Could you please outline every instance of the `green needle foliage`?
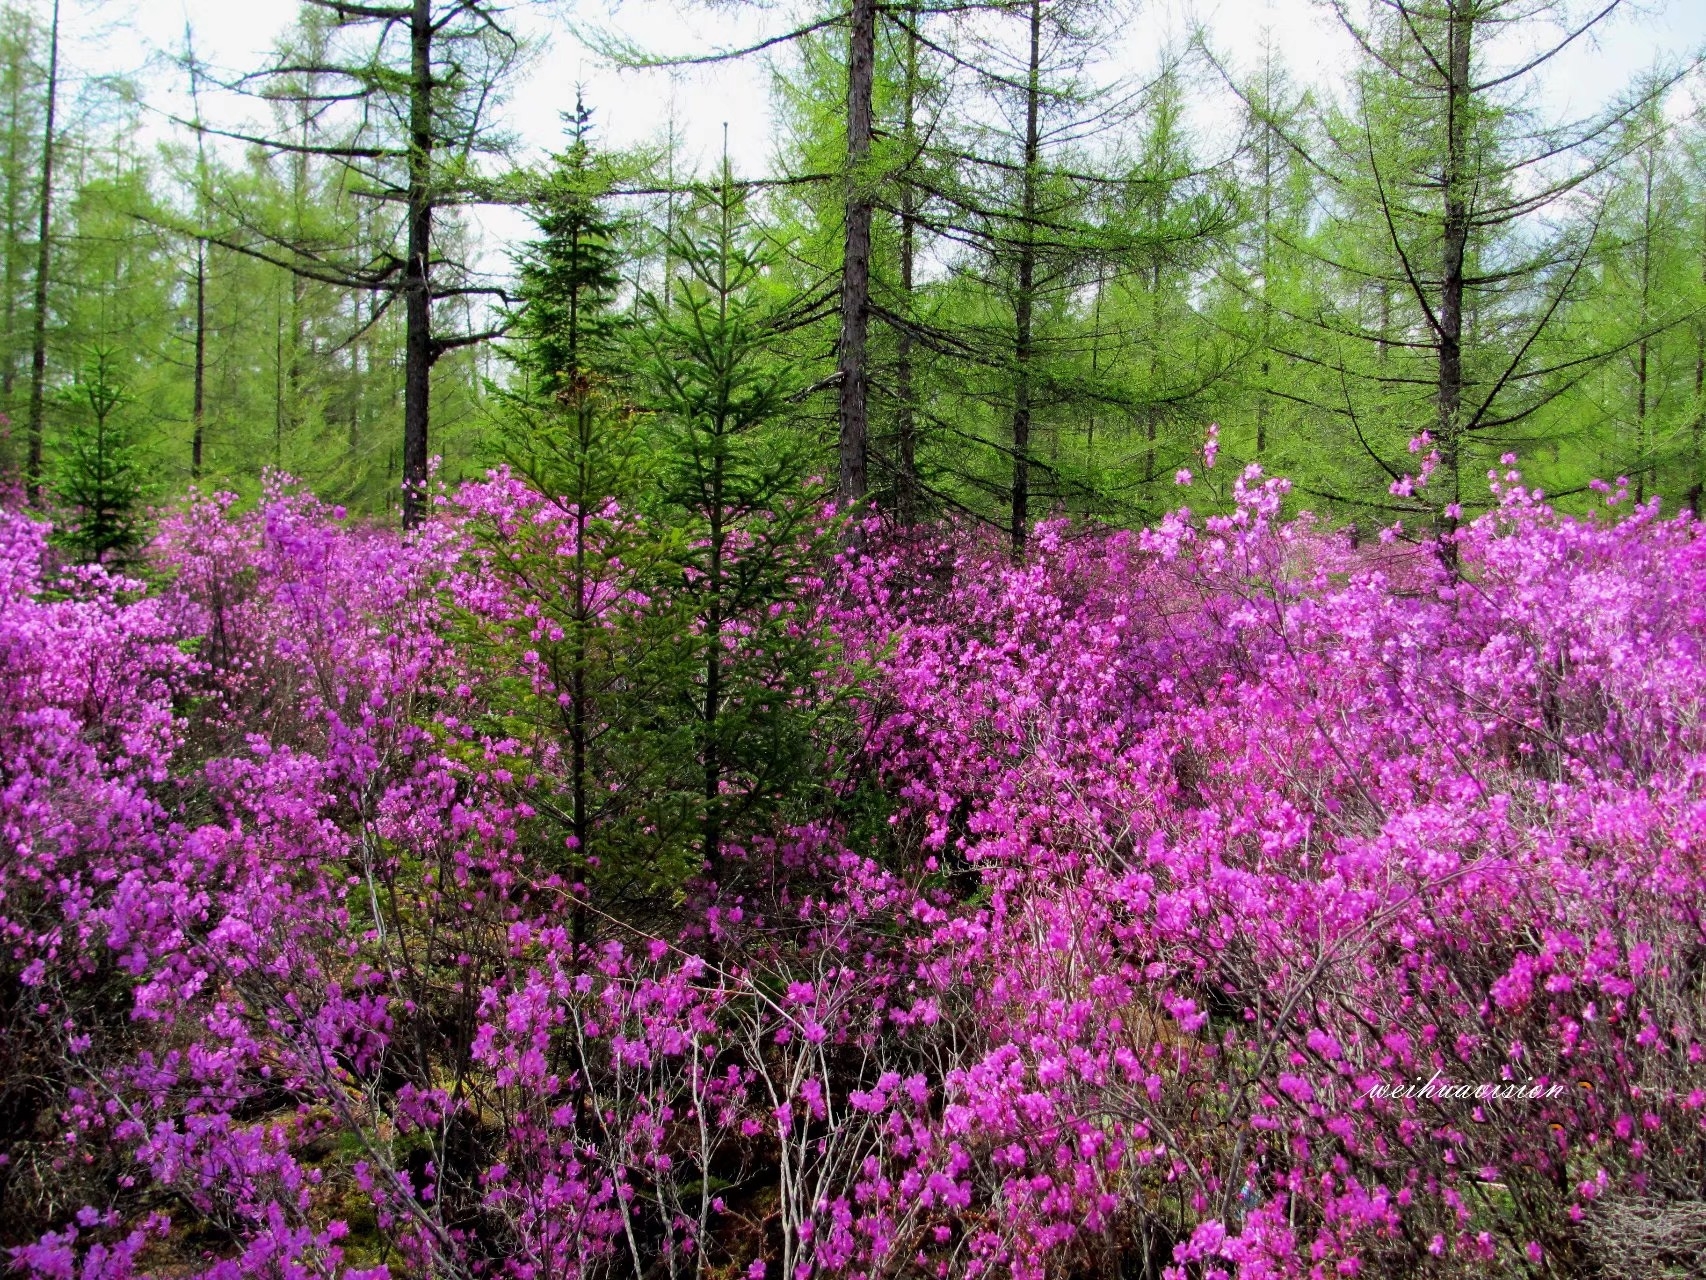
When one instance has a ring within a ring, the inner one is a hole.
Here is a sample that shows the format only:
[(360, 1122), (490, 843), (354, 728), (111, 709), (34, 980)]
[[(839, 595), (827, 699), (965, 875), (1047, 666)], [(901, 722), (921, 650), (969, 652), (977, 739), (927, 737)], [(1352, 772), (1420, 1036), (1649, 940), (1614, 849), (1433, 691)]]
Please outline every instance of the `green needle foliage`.
[(769, 815), (799, 779), (810, 776), (812, 705), (809, 692), (819, 683), (823, 637), (813, 620), (811, 592), (829, 540), (819, 503), (825, 494), (805, 477), (810, 444), (786, 419), (790, 403), (801, 388), (798, 368), (778, 358), (774, 304), (763, 287), (770, 261), (725, 163), (722, 184), (701, 192), (670, 245), (673, 270), (662, 291), (644, 295), (636, 361), (661, 460), (655, 484), (659, 509), (683, 540), (677, 578), (671, 585), (668, 604), (677, 619), (678, 707), (691, 724), (696, 819), (706, 874), (719, 878), (730, 841)]
[(517, 259), (517, 291), (521, 304), (512, 314), (509, 354), (524, 380), (517, 393), (539, 401), (573, 395), (589, 375), (608, 377), (613, 373), (626, 318), (613, 304), (623, 284), (624, 253), (619, 222), (604, 211), (609, 179), (592, 148), (591, 109), (579, 99), (569, 120), (570, 143), (528, 194), (528, 209), (541, 235), (527, 244)]
[(131, 402), (118, 367), (119, 358), (109, 347), (93, 349), (76, 381), (62, 394), (63, 407), (70, 422), (57, 453), (53, 492), (60, 509), (60, 540), (84, 559), (97, 563), (122, 558), (138, 546), (143, 538), (143, 506), (147, 489), (144, 466), (133, 430), (124, 411)]
[(506, 595), (527, 605), (523, 617), (465, 617), (466, 642), (486, 655), (488, 725), (494, 737), (528, 744), (562, 784), (549, 792), (529, 788), (528, 799), (540, 816), (535, 833), (552, 850), (566, 850), (566, 871), (583, 888), (572, 924), (577, 943), (587, 935), (588, 907), (642, 914), (669, 902), (696, 870), (692, 824), (673, 784), (676, 761), (690, 754), (690, 734), (659, 708), (670, 703), (675, 675), (668, 634), (674, 619), (650, 604), (672, 578), (679, 539), (670, 525), (637, 504), (654, 483), (657, 464), (640, 415), (622, 396), (617, 376), (628, 317), (618, 310), (619, 224), (605, 213), (601, 160), (591, 147), (590, 112), (579, 103), (570, 121), (571, 144), (530, 190), (527, 206), (539, 233), (517, 256), (517, 292), (505, 352), (517, 376), (491, 389), (504, 459), (526, 481), (534, 506), (516, 509), (514, 496), (479, 514), (471, 528), (491, 573), (506, 580)]
[[(1635, 0), (1334, 0), (1350, 58), (1314, 83), (1289, 74), (1271, 39), (1236, 65), (1205, 39), (1169, 45), (1154, 10), (1067, 0), (908, 1), (778, 16), (764, 40), (720, 39), (715, 60), (760, 53), (774, 60), (775, 168), (730, 177), (742, 242), (765, 250), (744, 292), (756, 326), (727, 410), (793, 485), (821, 473), (905, 525), (950, 516), (998, 528), (1021, 555), (1035, 521), (1057, 515), (1141, 525), (1182, 500), (1174, 475), (1193, 471), (1192, 506), (1225, 503), (1227, 484), (1250, 461), (1293, 480), (1293, 501), (1339, 518), (1444, 530), (1481, 509), (1484, 472), (1508, 451), (1560, 503), (1586, 502), (1591, 478), (1627, 475), (1633, 496), (1701, 507), (1706, 481), (1706, 123), (1698, 68), (1664, 62), (1574, 120), (1552, 109), (1565, 62), (1609, 30), (1640, 39)], [(565, 94), (566, 143), (539, 163), (519, 163), (505, 116), (529, 46), (490, 4), (311, 4), (252, 67), (221, 69), (197, 59), (191, 32), (167, 81), (92, 78), (65, 46), (51, 183), (43, 181), (50, 45), (46, 14), (0, 0), (0, 414), (0, 475), (23, 472), (37, 333), (41, 334), (48, 475), (89, 411), (53, 391), (81, 384), (87, 351), (125, 350), (123, 421), (139, 464), (169, 492), (192, 484), (253, 495), (270, 466), (361, 515), (398, 514), (405, 474), (419, 479), (433, 454), (451, 484), (507, 459), (575, 503), (604, 496), (662, 511), (710, 391), (687, 359), (660, 381), (648, 372), (698, 266), (685, 241), (716, 230), (683, 132), (671, 124), (668, 145), (615, 155), (597, 147), (588, 104)], [(188, 126), (154, 149), (151, 92), (189, 88)], [(528, 212), (537, 231), (504, 245), (468, 211), (488, 202)], [(1425, 490), (1407, 486), (1424, 430), (1441, 460)], [(50, 271), (43, 284), (39, 213), (51, 196)], [(1211, 421), (1227, 466), (1200, 466)]]

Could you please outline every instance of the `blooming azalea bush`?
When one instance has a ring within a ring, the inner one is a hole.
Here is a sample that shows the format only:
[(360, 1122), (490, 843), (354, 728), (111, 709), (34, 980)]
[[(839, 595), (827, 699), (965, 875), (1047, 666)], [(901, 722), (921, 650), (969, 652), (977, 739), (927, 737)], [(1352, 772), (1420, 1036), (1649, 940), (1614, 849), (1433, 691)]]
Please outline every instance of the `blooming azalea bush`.
[[(1495, 477), (1503, 505), (1459, 537), (1456, 573), (1438, 556), (1393, 541), (1370, 553), (1276, 517), (1283, 485), (1248, 475), (1231, 515), (1198, 522), (1181, 513), (1148, 533), (1072, 541), (1056, 530), (1046, 559), (1021, 569), (959, 557), (951, 598), (885, 581), (874, 590), (908, 617), (888, 672), (896, 709), (878, 746), (930, 847), (976, 872), (988, 905), (944, 927), (929, 943), (988, 1055), (944, 1079), (945, 1122), (978, 1140), (988, 1164), (986, 1248), (1006, 1268), (1040, 1270), (1053, 1250), (1138, 1248), (1157, 1270), (1255, 1275), (1439, 1268), (1580, 1271), (1593, 1204), (1614, 1185), (1635, 1196), (1697, 1198), (1701, 1163), (1699, 691), (1702, 547), (1691, 521), (1661, 522), (1653, 505), (1624, 520), (1560, 520), (1511, 477)], [(1509, 1083), (1521, 1102), (1377, 1096), (1441, 1077), (1460, 1084)]]
[[(1697, 525), (1608, 489), (1597, 515), (1559, 516), (1512, 471), (1492, 475), (1497, 507), (1436, 543), (1394, 530), (1367, 546), (1281, 512), (1285, 483), (1249, 471), (1222, 515), (1175, 514), (1142, 533), (1042, 527), (1024, 564), (972, 530), (868, 531), (761, 630), (719, 636), (732, 670), (761, 670), (771, 635), (821, 648), (812, 688), (785, 666), (756, 725), (811, 718), (822, 775), (760, 805), (718, 804), (719, 863), (683, 867), (682, 783), (657, 646), (671, 571), (634, 514), (559, 510), (500, 472), (406, 537), (356, 525), (281, 482), (255, 511), (204, 498), (165, 521), (147, 583), (55, 566), (39, 524), (0, 518), (0, 729), (5, 1038), (0, 1183), (13, 1266), (31, 1276), (402, 1274), (1020, 1276), (1567, 1275), (1687, 1264), (1706, 1194), (1704, 659), (1706, 550)], [(766, 785), (750, 765), (722, 793)], [(596, 697), (563, 674), (599, 671)]]

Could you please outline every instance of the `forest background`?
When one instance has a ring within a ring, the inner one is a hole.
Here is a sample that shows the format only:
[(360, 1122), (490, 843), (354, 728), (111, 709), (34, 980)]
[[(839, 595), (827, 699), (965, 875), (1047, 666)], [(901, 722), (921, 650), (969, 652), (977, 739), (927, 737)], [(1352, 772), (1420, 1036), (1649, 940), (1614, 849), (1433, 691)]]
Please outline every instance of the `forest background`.
[[(1209, 423), (1226, 457), (1294, 477), (1293, 501), (1347, 519), (1455, 521), (1490, 460), (1510, 451), (1566, 509), (1599, 474), (1699, 507), (1706, 413), (1706, 129), (1686, 7), (1459, 4), (1433, 32), (1401, 20), (1405, 5), (1222, 7), (1201, 27), (1184, 11), (1067, 3), (853, 5), (870, 50), (862, 73), (847, 11), (798, 6), (578, 10), (556, 5), (358, 5), (316, 0), (287, 21), (210, 10), (211, 39), (140, 10), (121, 28), (110, 9), (8, 5), (0, 18), (0, 294), (0, 465), (47, 505), (143, 507), (196, 483), (254, 494), (270, 465), (358, 512), (390, 511), (432, 454), (454, 482), (514, 453), (527, 263), (554, 211), (596, 220), (613, 276), (599, 303), (644, 329), (644, 301), (676, 269), (675, 230), (723, 167), (762, 262), (766, 339), (754, 357), (780, 371), (798, 473), (839, 473), (839, 489), (908, 513), (961, 512), (1023, 538), (1031, 520), (1053, 512), (1142, 524), (1174, 504), (1181, 470), (1200, 466)], [(1449, 483), (1405, 493), (1411, 439), (1435, 436)], [(1452, 78), (1457, 25), (1471, 76)]]

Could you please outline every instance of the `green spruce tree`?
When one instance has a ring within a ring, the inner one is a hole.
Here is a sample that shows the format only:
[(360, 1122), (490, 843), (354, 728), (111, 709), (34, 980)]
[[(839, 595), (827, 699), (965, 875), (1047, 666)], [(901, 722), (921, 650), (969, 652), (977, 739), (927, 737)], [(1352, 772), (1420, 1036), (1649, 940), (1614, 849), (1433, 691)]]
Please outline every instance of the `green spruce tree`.
[(628, 316), (617, 306), (623, 267), (618, 224), (604, 211), (605, 161), (591, 147), (590, 112), (579, 102), (570, 120), (570, 147), (526, 185), (526, 203), (539, 233), (517, 256), (517, 296), (504, 349), (515, 375), (493, 391), (503, 455), (529, 492), (476, 508), (472, 532), (513, 611), (469, 612), (464, 642), (487, 674), (482, 700), (494, 738), (525, 744), (526, 799), (540, 816), (535, 832), (548, 850), (566, 850), (567, 877), (579, 887), (572, 925), (577, 947), (589, 939), (592, 912), (645, 913), (668, 901), (692, 872), (690, 825), (672, 782), (671, 761), (687, 753), (688, 732), (656, 710), (673, 688), (668, 614), (647, 607), (673, 563), (672, 530), (636, 500), (651, 487), (652, 461), (639, 418), (616, 378)]
[(84, 559), (97, 563), (124, 556), (139, 545), (143, 537), (143, 504), (146, 492), (144, 470), (134, 433), (123, 410), (130, 401), (114, 350), (106, 347), (93, 348), (77, 378), (62, 396), (71, 423), (55, 455), (54, 495), (61, 510), (61, 541)]
[(569, 145), (527, 192), (527, 208), (540, 233), (518, 256), (516, 276), (520, 305), (512, 313), (508, 354), (525, 380), (519, 393), (540, 401), (572, 396), (589, 377), (609, 378), (618, 363), (615, 358), (626, 317), (613, 305), (623, 282), (619, 223), (606, 212), (602, 201), (610, 186), (609, 170), (592, 148), (591, 110), (579, 97), (569, 121)]
[(763, 282), (770, 265), (724, 159), (722, 184), (702, 192), (671, 247), (675, 275), (643, 300), (637, 363), (660, 454), (658, 485), (661, 515), (680, 532), (679, 571), (657, 605), (675, 617), (674, 642), (679, 674), (676, 710), (687, 717), (692, 741), (690, 776), (683, 778), (706, 874), (720, 880), (728, 844), (768, 820), (809, 771), (813, 699), (823, 661), (820, 630), (814, 625), (808, 586), (826, 546), (819, 492), (808, 480), (807, 441), (786, 416), (800, 388), (798, 368), (777, 358), (777, 316)]

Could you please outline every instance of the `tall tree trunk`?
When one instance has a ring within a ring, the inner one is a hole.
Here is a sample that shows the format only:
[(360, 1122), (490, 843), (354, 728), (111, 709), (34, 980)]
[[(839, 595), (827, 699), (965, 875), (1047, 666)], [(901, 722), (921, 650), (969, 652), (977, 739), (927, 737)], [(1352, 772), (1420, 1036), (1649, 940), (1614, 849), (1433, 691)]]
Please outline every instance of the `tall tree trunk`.
[[(590, 821), (587, 783), (589, 768), (588, 744), (587, 631), (592, 621), (589, 600), (586, 546), (590, 481), (586, 468), (594, 427), (591, 404), (584, 399), (575, 407), (578, 439), (575, 502), (574, 634), (571, 657), (571, 712), (570, 717), (572, 830), (575, 840), (576, 880), (585, 881), (589, 855)], [(586, 893), (577, 891), (571, 921), (576, 972), (587, 933)]]
[[(916, 423), (913, 374), (913, 300), (915, 280), (917, 191), (909, 173), (903, 179), (900, 195), (900, 279), (904, 322), (897, 335), (896, 393), (897, 397), (897, 508), (902, 525), (910, 526), (918, 520), (920, 507), (916, 455)], [(919, 5), (911, 4), (908, 9), (904, 79), (903, 133), (908, 169), (919, 161), (915, 111), (918, 88), (918, 39)]]
[(1641, 243), (1641, 289), (1638, 322), (1640, 334), (1636, 351), (1636, 502), (1645, 503), (1649, 468), (1652, 464), (1648, 421), (1649, 399), (1650, 333), (1654, 181), (1657, 158), (1653, 153), (1653, 143), (1649, 142), (1644, 165), (1642, 238)]
[(8, 89), (8, 119), (5, 162), (6, 204), (4, 357), (0, 364), (0, 403), (8, 414), (12, 413), (17, 374), (17, 297), (20, 284), (20, 234), (24, 213), (21, 206), (22, 122), (23, 55), (20, 49), (6, 69)]
[[(1692, 482), (1689, 492), (1689, 504), (1691, 512), (1698, 520), (1702, 515), (1706, 486), (1706, 454), (1702, 451), (1706, 443), (1706, 321), (1696, 319), (1696, 361), (1694, 385), (1695, 407), (1691, 425), (1691, 444)], [(1701, 285), (1706, 288), (1706, 219), (1703, 219), (1701, 274)]]
[(364, 386), (366, 363), (365, 353), (366, 337), (359, 332), (362, 321), (363, 302), (357, 295), (352, 301), (351, 309), (352, 321), (358, 332), (351, 344), (349, 361), (350, 383), (346, 429), (346, 451), (350, 472), (353, 478), (359, 446), (362, 410), (365, 399)]
[(275, 434), (273, 454), (273, 464), (275, 468), (283, 468), (282, 445), (286, 412), (285, 403), (285, 384), (286, 380), (284, 343), (285, 321), (282, 281), (279, 289), (275, 290), (275, 379), (275, 403), (274, 420)]
[[(359, 335), (352, 346), (353, 398), (348, 438), (351, 477), (360, 476), (358, 464), (361, 449), (369, 438), (371, 403), (370, 385), (374, 371), (374, 330), (378, 323), (380, 303), (379, 295), (371, 290), (357, 296), (354, 313)], [(363, 201), (357, 205), (357, 233), (363, 246), (369, 245), (373, 238), (371, 222), (372, 215)]]
[(1265, 349), (1260, 367), (1261, 377), (1261, 393), (1258, 398), (1255, 449), (1258, 460), (1265, 456), (1267, 447), (1269, 404), (1268, 389), (1271, 385), (1271, 352)]
[(404, 427), (403, 450), (403, 523), (406, 528), (420, 524), (427, 511), (428, 437), (430, 402), (430, 372), (435, 356), (431, 333), (430, 254), (433, 206), (431, 197), (432, 105), (432, 30), (430, 0), (414, 0), (410, 25), (411, 63), (407, 206), (408, 238), (404, 283), (405, 311)]
[(871, 233), (874, 200), (864, 168), (869, 155), (873, 129), (873, 97), (877, 0), (852, 0), (848, 54), (847, 142), (845, 188), (845, 233), (841, 299), (841, 327), (838, 348), (839, 397), (839, 438), (838, 497), (843, 507), (862, 502), (867, 492), (868, 405), (866, 355), (869, 314)]
[[(191, 479), (198, 481), (202, 473), (205, 429), (206, 318), (205, 295), (208, 242), (199, 236), (196, 243), (195, 324), (192, 403)], [(204, 136), (200, 128), (201, 118), (199, 106), (199, 64), (194, 57), (192, 31), (186, 20), (185, 51), (189, 66), (189, 84), (196, 125), (196, 214), (199, 231), (207, 228), (206, 195), (208, 186)]]
[[(1465, 187), (1471, 90), (1470, 62), (1473, 19), (1470, 0), (1449, 0), (1446, 102), (1446, 154), (1442, 185), (1444, 209), (1440, 304), (1438, 314), (1438, 362), (1437, 407), (1440, 453), (1452, 504), (1460, 498), (1459, 458), (1463, 386), (1463, 310), (1469, 222), (1468, 192)], [(1443, 517), (1443, 531), (1448, 535), (1455, 533), (1457, 519), (1448, 513)], [(1454, 544), (1447, 544), (1447, 560), (1455, 564)]]
[(721, 871), (722, 812), (721, 803), (722, 766), (719, 717), (722, 694), (723, 656), (723, 585), (726, 532), (724, 526), (724, 454), (721, 429), (712, 461), (710, 527), (709, 533), (710, 567), (708, 578), (709, 605), (705, 628), (706, 667), (702, 718), (703, 732), (703, 795), (705, 807), (702, 842), (702, 857), (706, 874), (716, 883)]
[[(1159, 409), (1153, 403), (1143, 408), (1145, 438), (1146, 442), (1144, 472), (1144, 480), (1146, 484), (1153, 483), (1157, 475), (1157, 450)], [(1156, 358), (1152, 353), (1149, 363), (1152, 386), (1155, 375)]]
[[(285, 431), (294, 438), (307, 421), (305, 356), (308, 328), (306, 314), (308, 279), (300, 273), (290, 273), (290, 312), (284, 407)], [(311, 137), (311, 112), (306, 102), (298, 104), (301, 149), (292, 157), (292, 213), (291, 240), (298, 244), (305, 243), (304, 228), (307, 207), (311, 197), (311, 175), (308, 149)], [(313, 82), (310, 78), (309, 87), (312, 92)]]
[(50, 238), (58, 67), (58, 47), (60, 0), (53, 0), (43, 139), (42, 170), (38, 220), (38, 248), (34, 300), (34, 323), (31, 382), (27, 434), (26, 484), (29, 500), (35, 506), (41, 506), (41, 479), (43, 456), (43, 431), (47, 336), (47, 317), (51, 254)]
[[(1091, 381), (1093, 386), (1099, 386), (1100, 362), (1100, 340), (1102, 336), (1102, 310), (1107, 280), (1104, 267), (1099, 264), (1094, 287), (1091, 323)], [(1095, 503), (1095, 490), (1098, 483), (1098, 474), (1096, 466), (1096, 431), (1098, 424), (1097, 403), (1093, 400), (1086, 416), (1085, 469), (1091, 493), (1091, 501)]]
[(1042, 0), (1030, 0), (1030, 34), (1021, 202), (1021, 226), (1019, 234), (1015, 310), (1015, 396), (1012, 423), (1013, 472), (1009, 537), (1015, 557), (1023, 553), (1028, 534), (1032, 411), (1031, 363), (1033, 356), (1033, 319), (1036, 263), (1035, 223), (1037, 214), (1040, 137), (1040, 75)]
[(1394, 344), (1392, 336), (1393, 322), (1393, 290), (1385, 281), (1376, 283), (1376, 290), (1379, 301), (1378, 333), (1376, 347), (1377, 360), (1383, 369), (1388, 364)]
[[(1263, 118), (1260, 123), (1262, 140), (1261, 173), (1263, 210), (1260, 239), (1260, 267), (1262, 282), (1261, 313), (1261, 380), (1257, 396), (1255, 454), (1259, 460), (1266, 454), (1271, 393), (1272, 323), (1273, 309), (1271, 301), (1272, 275), (1275, 161), (1274, 149), (1275, 129), (1269, 118)], [(1273, 47), (1271, 37), (1264, 33), (1264, 56), (1263, 103), (1265, 116), (1273, 111)]]
[(205, 290), (207, 242), (198, 239), (197, 246), (195, 290), (195, 321), (192, 408), (191, 479), (198, 481), (202, 473), (204, 441), (205, 409), (206, 328)]
[(1706, 439), (1706, 326), (1703, 326), (1696, 339), (1695, 398), (1696, 406), (1691, 425), (1691, 446), (1693, 481), (1689, 490), (1689, 504), (1692, 514), (1699, 519), (1702, 514), (1703, 482), (1706, 478), (1706, 460), (1703, 456), (1703, 443)]

